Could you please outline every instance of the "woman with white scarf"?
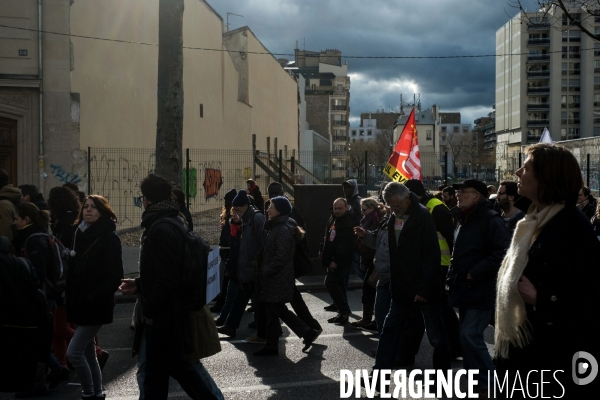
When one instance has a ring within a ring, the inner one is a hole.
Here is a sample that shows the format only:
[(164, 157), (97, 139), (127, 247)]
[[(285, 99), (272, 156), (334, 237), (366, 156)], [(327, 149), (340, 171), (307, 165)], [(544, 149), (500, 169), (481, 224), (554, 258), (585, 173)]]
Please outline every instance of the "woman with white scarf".
[[(518, 177), (518, 192), (532, 201), (526, 217), (517, 224), (511, 244), (499, 272), (497, 290), (495, 333), (495, 353), (499, 380), (507, 373), (510, 387), (517, 378), (517, 372), (526, 388), (524, 398), (539, 396), (543, 381), (543, 395), (569, 398), (583, 390), (590, 390), (590, 386), (573, 385), (572, 369), (576, 362), (575, 352), (586, 351), (599, 359), (597, 334), (590, 328), (600, 322), (596, 296), (599, 274), (600, 244), (593, 231), (590, 222), (576, 206), (578, 193), (583, 184), (579, 165), (574, 156), (562, 146), (539, 143), (526, 148), (527, 162), (515, 173)], [(541, 370), (552, 371), (541, 375)], [(527, 374), (534, 370), (534, 377)]]

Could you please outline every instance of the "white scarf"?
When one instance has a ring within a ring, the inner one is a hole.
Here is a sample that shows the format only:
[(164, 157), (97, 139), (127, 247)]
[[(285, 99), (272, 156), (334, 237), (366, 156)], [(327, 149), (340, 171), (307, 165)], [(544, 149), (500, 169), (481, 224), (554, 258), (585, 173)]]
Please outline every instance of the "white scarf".
[(517, 289), (517, 283), (521, 277), (528, 261), (528, 253), (531, 246), (545, 225), (560, 211), (564, 208), (564, 204), (554, 204), (545, 207), (542, 211), (538, 211), (535, 205), (531, 205), (525, 218), (518, 222), (509, 248), (499, 271), (497, 285), (495, 335), (495, 355), (507, 360), (510, 345), (522, 348), (532, 340), (532, 328), (527, 316), (525, 304)]

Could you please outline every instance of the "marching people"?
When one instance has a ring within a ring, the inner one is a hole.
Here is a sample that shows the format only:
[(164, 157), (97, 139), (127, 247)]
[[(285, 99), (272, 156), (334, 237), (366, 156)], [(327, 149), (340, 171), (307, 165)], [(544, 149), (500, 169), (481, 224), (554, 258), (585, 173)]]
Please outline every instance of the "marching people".
[[(209, 310), (214, 313), (220, 313), (224, 306), (229, 293), (229, 285), (230, 275), (226, 273), (224, 267), (229, 256), (230, 239), (231, 233), (230, 224), (232, 215), (232, 201), (237, 193), (236, 189), (232, 189), (224, 195), (224, 204), (220, 216), (220, 230), (219, 245), (220, 249), (219, 253), (223, 267), (220, 270), (223, 276), (221, 283), (221, 289), (219, 294), (216, 299), (216, 303)], [(237, 289), (237, 285), (236, 285), (232, 294), (234, 296)], [(228, 313), (228, 312), (225, 313), (225, 317)]]
[(592, 218), (595, 212), (597, 201), (591, 194), (590, 188), (586, 186), (582, 186), (578, 193), (577, 206), (587, 217), (588, 219)]
[(483, 333), (492, 320), (496, 294), (496, 277), (506, 250), (510, 243), (510, 235), (498, 213), (492, 210), (492, 204), (487, 198), (488, 191), (484, 182), (474, 179), (469, 179), (452, 186), (457, 190), (458, 206), (462, 210), (455, 233), (454, 249), (447, 280), (450, 292), (449, 305), (459, 309), (460, 335), (463, 353), (463, 364), (465, 369), (478, 369), (478, 392), (486, 393), (489, 386), (488, 376), (495, 370), (484, 337)]
[[(552, 144), (541, 143), (526, 147), (527, 160), (517, 172), (519, 193), (533, 201), (525, 218), (517, 225), (512, 242), (498, 275), (498, 288), (496, 304), (495, 351), (498, 372), (501, 379), (508, 373), (511, 381), (519, 371), (522, 377), (532, 370), (545, 370), (560, 371), (543, 388), (544, 397), (577, 398), (579, 394), (598, 393), (598, 381), (584, 386), (574, 384), (571, 373), (576, 374), (577, 355), (586, 352), (597, 357), (599, 349), (597, 337), (590, 325), (594, 319), (597, 287), (600, 276), (597, 262), (600, 258), (600, 245), (586, 216), (577, 209), (578, 196), (583, 186), (580, 169), (576, 158), (564, 147)], [(527, 380), (527, 393), (537, 393), (535, 379)]]
[[(323, 330), (319, 322), (313, 317), (300, 292), (294, 283), (294, 293), (293, 298), (290, 304), (295, 314), (308, 326), (321, 334)], [(279, 196), (284, 196), (283, 186), (278, 182), (271, 182), (267, 188), (269, 199)], [(293, 204), (289, 217), (295, 221), (298, 227), (305, 231), (305, 223), (301, 213)], [(301, 246), (305, 249), (308, 247), (305, 233), (301, 241)], [(265, 204), (266, 208), (270, 203), (270, 199)]]
[(278, 348), (280, 329), (280, 318), (295, 333), (304, 339), (305, 349), (311, 346), (315, 339), (319, 336), (320, 332), (310, 328), (295, 314), (287, 308), (285, 304), (292, 301), (295, 284), (293, 259), (296, 243), (302, 240), (304, 233), (289, 216), (293, 208), (285, 196), (278, 196), (270, 199), (270, 204), (266, 211), (268, 219), (264, 226), (267, 233), (264, 244), (263, 261), (257, 276), (257, 291), (256, 298), (258, 303), (257, 324), (259, 330), (265, 329), (264, 336), (266, 340), (264, 348), (254, 353), (254, 356), (272, 356), (280, 354)]
[(74, 234), (65, 292), (67, 317), (68, 322), (76, 324), (75, 332), (69, 344), (67, 351), (68, 358), (75, 369), (81, 382), (82, 398), (96, 399), (105, 397), (102, 381), (102, 375), (96, 354), (95, 337), (103, 326), (113, 322), (114, 295), (123, 277), (122, 251), (120, 239), (115, 232), (117, 219), (107, 200), (103, 196), (89, 195), (85, 201), (79, 215), (79, 224)]
[(515, 204), (519, 199), (517, 183), (513, 181), (502, 181), (498, 192), (497, 193), (496, 201), (501, 211), (501, 215), (508, 230), (512, 234), (518, 222), (525, 217), (525, 213), (516, 207)]
[[(375, 255), (375, 250), (359, 242), (358, 246), (361, 257), (361, 269), (365, 271), (365, 277), (362, 287), (362, 297), (361, 301), (363, 310), (362, 318), (350, 324), (359, 328), (366, 328), (371, 325), (374, 312), (376, 290), (370, 279), (372, 274), (376, 274), (373, 260)], [(378, 202), (372, 198), (364, 198), (360, 200), (361, 211), (363, 216), (360, 222), (360, 227), (366, 231), (373, 231), (377, 229), (384, 214)], [(377, 332), (377, 326), (371, 326), (369, 330)]]
[[(349, 207), (353, 214), (355, 222), (354, 226), (359, 226), (362, 215), (360, 211), (361, 209), (361, 202), (362, 198), (359, 194), (357, 179), (350, 179), (342, 183), (344, 195)], [(361, 268), (360, 257), (360, 253), (358, 247), (358, 243), (356, 242), (353, 247), (352, 260), (352, 268), (360, 279), (364, 281), (366, 273), (366, 271)], [(345, 279), (345, 285), (348, 286), (349, 276), (350, 270), (347, 271)]]
[(333, 214), (327, 222), (326, 235), (319, 254), (322, 266), (327, 269), (325, 280), (325, 286), (332, 299), (337, 311), (337, 315), (327, 320), (329, 323), (342, 324), (347, 323), (350, 313), (346, 291), (345, 275), (351, 267), (353, 259), (353, 247), (354, 240), (353, 229), (355, 225), (355, 218), (345, 198), (337, 198), (333, 204)]
[[(417, 196), (411, 193), (405, 185), (397, 182), (390, 182), (384, 190), (383, 196), (392, 213), (387, 225), (388, 242), (390, 255), (391, 301), (389, 310), (384, 322), (378, 345), (373, 370), (402, 368), (402, 361), (397, 359), (400, 348), (405, 345), (403, 331), (410, 313), (415, 309), (421, 313), (425, 321), (427, 335), (430, 343), (434, 347), (433, 358), (433, 368), (445, 371), (450, 370), (450, 353), (447, 335), (443, 320), (441, 303), (440, 264), (441, 254), (433, 218), (427, 209), (420, 204)], [(360, 238), (364, 231), (356, 229)]]
[(142, 235), (139, 266), (140, 274), (137, 279), (123, 279), (119, 289), (125, 295), (139, 293), (141, 299), (140, 316), (142, 322), (136, 325), (136, 339), (134, 343), (134, 354), (138, 354), (138, 382), (141, 398), (156, 399), (168, 399), (169, 376), (177, 380), (190, 398), (197, 399), (221, 399), (222, 395), (201, 363), (194, 363), (185, 357), (194, 351), (194, 334), (189, 311), (182, 306), (182, 293), (180, 293), (186, 248), (185, 235), (187, 228), (180, 216), (179, 205), (171, 200), (172, 186), (165, 178), (151, 174), (139, 184), (143, 197), (144, 211), (141, 224), (144, 230)]
[(242, 317), (249, 300), (253, 298), (255, 294), (255, 283), (257, 263), (257, 257), (261, 251), (263, 242), (262, 238), (265, 219), (264, 214), (252, 206), (245, 190), (240, 190), (232, 201), (234, 211), (242, 220), (242, 229), (239, 256), (237, 266), (237, 275), (240, 285), (235, 296), (231, 310), (224, 325), (218, 327), (218, 332), (229, 337), (235, 337), (236, 331), (239, 327)]
[(263, 212), (264, 210), (264, 200), (261, 192), (259, 187), (256, 182), (252, 179), (248, 179), (246, 182), (247, 188), (247, 193), (253, 200), (253, 205), (258, 211)]
[[(447, 206), (441, 201), (433, 197), (425, 188), (422, 182), (417, 179), (412, 179), (405, 183), (406, 187), (419, 198), (420, 203), (427, 208), (433, 217), (441, 254), (439, 279), (442, 290), (442, 306), (444, 321), (450, 344), (451, 359), (455, 359), (462, 356), (462, 347), (460, 341), (460, 330), (458, 318), (453, 308), (448, 305), (448, 296), (445, 290), (445, 281), (451, 259), (451, 253), (454, 241), (454, 223), (453, 218)], [(425, 328), (422, 316), (418, 313), (414, 313), (409, 317), (410, 321), (407, 325), (405, 333), (406, 337), (407, 348), (400, 350), (405, 353), (404, 358), (408, 366), (414, 362), (414, 356), (418, 353)]]

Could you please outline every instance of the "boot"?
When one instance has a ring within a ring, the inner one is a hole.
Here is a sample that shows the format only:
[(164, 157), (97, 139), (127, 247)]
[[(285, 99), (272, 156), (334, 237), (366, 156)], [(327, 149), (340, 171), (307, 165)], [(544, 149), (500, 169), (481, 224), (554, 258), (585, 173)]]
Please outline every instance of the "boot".
[(352, 325), (359, 328), (364, 327), (370, 324), (372, 320), (374, 309), (373, 305), (369, 305), (363, 304), (363, 314), (362, 318), (358, 321), (352, 322), (351, 325)]

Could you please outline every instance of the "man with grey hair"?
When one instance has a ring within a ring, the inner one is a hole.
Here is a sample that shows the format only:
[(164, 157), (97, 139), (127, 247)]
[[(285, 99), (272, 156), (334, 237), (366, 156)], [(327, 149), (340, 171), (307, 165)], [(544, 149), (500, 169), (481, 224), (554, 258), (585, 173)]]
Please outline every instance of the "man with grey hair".
[[(404, 367), (396, 362), (399, 350), (403, 346), (404, 334), (410, 313), (419, 312), (423, 316), (429, 341), (434, 348), (433, 357), (433, 368), (445, 371), (451, 368), (450, 363), (449, 343), (443, 320), (441, 302), (441, 287), (439, 283), (439, 265), (441, 257), (434, 220), (428, 210), (420, 204), (418, 197), (409, 191), (405, 185), (397, 182), (391, 182), (384, 189), (383, 196), (392, 213), (387, 225), (390, 260), (390, 287), (392, 299), (379, 341), (373, 372), (383, 369), (396, 369)], [(377, 376), (373, 374), (374, 382), (378, 380)]]

